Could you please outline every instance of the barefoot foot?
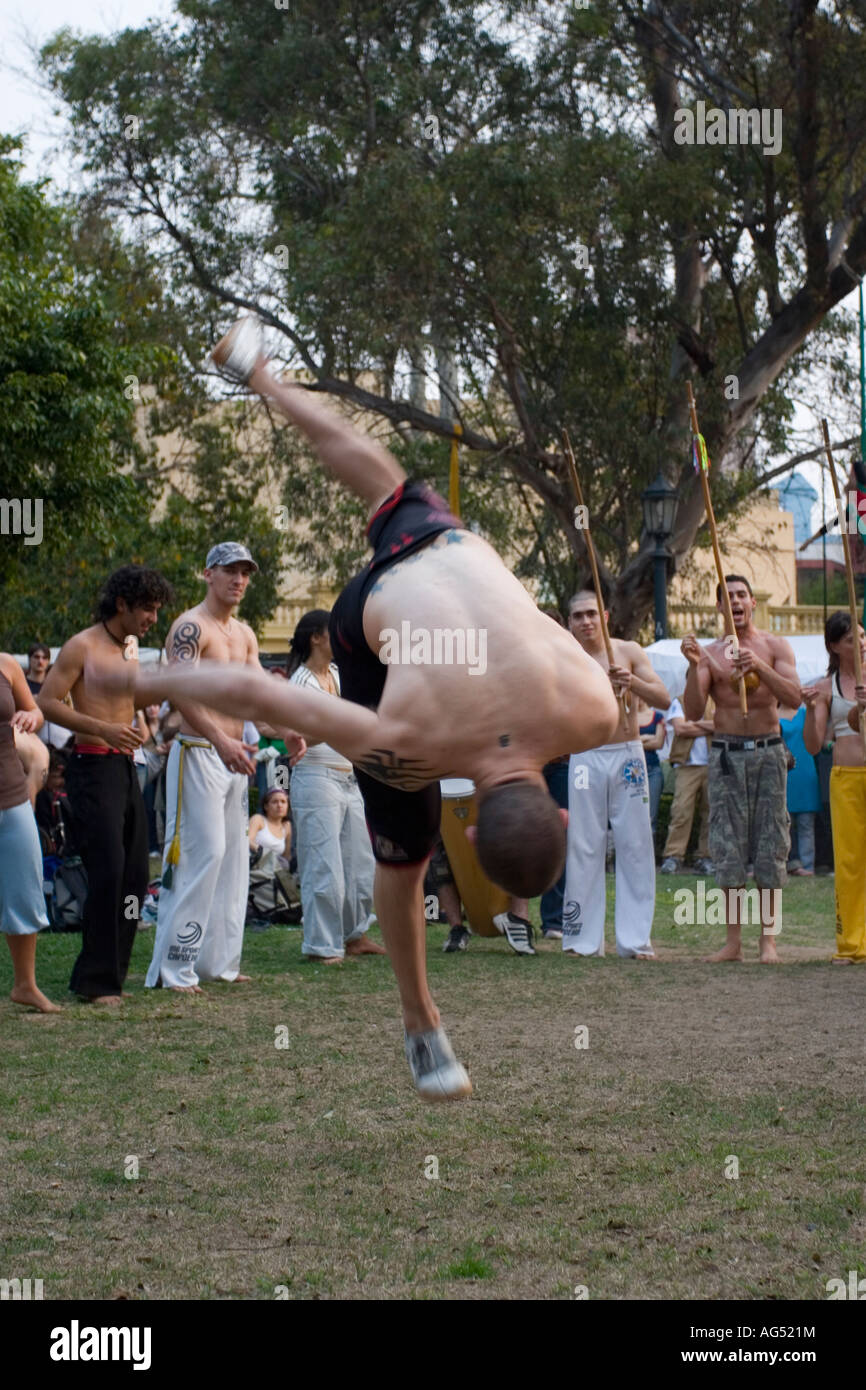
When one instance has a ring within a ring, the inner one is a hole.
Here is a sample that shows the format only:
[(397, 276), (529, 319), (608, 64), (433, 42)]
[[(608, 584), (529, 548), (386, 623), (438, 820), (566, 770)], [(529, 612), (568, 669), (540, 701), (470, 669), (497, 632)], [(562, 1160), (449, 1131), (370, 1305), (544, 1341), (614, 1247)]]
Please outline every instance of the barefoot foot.
[(252, 982), (252, 977), (239, 973), (230, 983), (236, 984)]
[(194, 995), (203, 995), (203, 990), (197, 985), (185, 987), (176, 986), (168, 987), (171, 992)]
[(768, 940), (762, 939), (759, 948), (759, 963), (780, 964), (781, 960), (778, 954), (775, 943), (772, 939)]
[(387, 954), (385, 948), (381, 945), (368, 939), (367, 934), (346, 943), (345, 951), (347, 956), (358, 956), (366, 954), (383, 955)]
[(703, 959), (705, 963), (737, 962), (741, 963), (743, 958), (741, 947), (726, 946), (719, 951), (708, 956)]
[(13, 988), (10, 994), (10, 999), (17, 1004), (31, 1007), (42, 1013), (54, 1013), (62, 1011), (60, 1006), (53, 1003), (35, 986), (21, 985)]
[(315, 955), (307, 955), (303, 957), (304, 962), (312, 964), (333, 966), (331, 965), (341, 965), (343, 962), (343, 956), (324, 957)]

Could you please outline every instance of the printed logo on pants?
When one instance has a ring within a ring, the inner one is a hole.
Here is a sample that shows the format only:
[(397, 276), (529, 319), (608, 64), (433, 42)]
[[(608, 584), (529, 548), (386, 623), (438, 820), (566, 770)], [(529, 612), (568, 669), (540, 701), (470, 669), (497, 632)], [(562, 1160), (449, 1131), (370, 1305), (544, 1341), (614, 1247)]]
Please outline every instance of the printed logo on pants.
[(580, 935), (583, 925), (580, 919), (581, 913), (581, 904), (575, 900), (569, 900), (564, 904), (563, 917), (563, 937), (576, 937)]
[(623, 764), (621, 773), (624, 784), (629, 790), (631, 797), (641, 796), (644, 800), (648, 800), (646, 784), (646, 772), (643, 760), (636, 758), (630, 758)]
[(377, 858), (384, 862), (394, 862), (408, 859), (407, 851), (383, 835), (376, 834), (374, 841), (374, 851)]
[(197, 958), (200, 948), (198, 944), (203, 934), (203, 927), (197, 922), (192, 921), (187, 923), (182, 931), (177, 934), (177, 944), (172, 945), (167, 952), (167, 960), (183, 963), (193, 963)]

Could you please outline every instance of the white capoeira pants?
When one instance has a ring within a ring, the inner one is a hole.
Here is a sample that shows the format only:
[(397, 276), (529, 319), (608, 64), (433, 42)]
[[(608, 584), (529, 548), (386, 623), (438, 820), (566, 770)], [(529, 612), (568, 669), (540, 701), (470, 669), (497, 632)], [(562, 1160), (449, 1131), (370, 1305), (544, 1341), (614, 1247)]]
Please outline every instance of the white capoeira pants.
[(177, 826), (178, 783), (182, 744), (186, 741), (183, 762), (182, 802), (180, 814), (180, 858), (173, 868), (172, 887), (160, 889), (154, 952), (145, 982), (147, 987), (190, 987), (202, 980), (234, 980), (239, 974), (249, 885), (248, 780), (244, 774), (229, 772), (211, 745), (178, 735), (169, 752), (166, 774), (166, 830), (163, 877)]
[(606, 896), (605, 869), (608, 821), (613, 832), (616, 859), (615, 933), (618, 955), (628, 957), (652, 951), (650, 940), (655, 901), (655, 858), (649, 811), (649, 797), (645, 756), (640, 740), (601, 746), (570, 757), (566, 876), (563, 910), (563, 950), (585, 955), (603, 955)]

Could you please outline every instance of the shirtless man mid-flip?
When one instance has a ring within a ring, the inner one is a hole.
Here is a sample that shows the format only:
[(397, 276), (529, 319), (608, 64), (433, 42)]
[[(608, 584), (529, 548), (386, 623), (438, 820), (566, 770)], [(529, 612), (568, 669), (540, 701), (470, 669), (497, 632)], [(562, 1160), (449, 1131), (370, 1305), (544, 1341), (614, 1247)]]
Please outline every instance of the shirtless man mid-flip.
[[(727, 941), (721, 950), (707, 958), (711, 962), (742, 961), (741, 916), (748, 865), (752, 863), (761, 901), (761, 933), (758, 956), (762, 963), (778, 963), (775, 941), (776, 894), (763, 891), (780, 889), (787, 881), (786, 866), (789, 848), (789, 825), (786, 801), (787, 761), (779, 724), (779, 705), (799, 708), (801, 695), (793, 650), (785, 639), (755, 628), (751, 622), (756, 604), (748, 580), (738, 575), (725, 576), (739, 648), (738, 659), (732, 660), (730, 638), (724, 637), (702, 647), (693, 634), (684, 638), (680, 649), (690, 664), (682, 703), (687, 720), (702, 719), (708, 696), (715, 702), (714, 729), (709, 757), (709, 851), (719, 888), (727, 890)], [(748, 714), (745, 721), (741, 712), (738, 682), (731, 683), (731, 676), (757, 674), (761, 683), (748, 693)], [(717, 606), (723, 612), (721, 588), (717, 585)]]
[[(480, 805), (475, 843), (486, 875), (518, 898), (540, 894), (559, 877), (565, 853), (565, 817), (547, 791), (541, 768), (555, 756), (608, 741), (617, 727), (618, 709), (607, 676), (535, 603), (486, 542), (465, 529), (427, 485), (410, 482), (394, 458), (303, 389), (279, 384), (268, 372), (255, 322), (246, 318), (219, 344), (213, 355), (225, 371), (268, 398), (309, 437), (325, 467), (369, 504), (372, 559), (342, 593), (331, 614), (331, 644), (340, 671), (343, 700), (329, 700), (248, 669), (204, 663), (195, 670), (176, 667), (142, 678), (139, 699), (195, 700), (224, 711), (243, 711), (249, 718), (300, 730), (312, 740), (324, 740), (350, 758), (356, 769), (377, 865), (374, 898), (379, 923), (400, 988), (408, 1058), (417, 1089), (426, 1099), (449, 1099), (470, 1093), (470, 1082), (446, 1038), (426, 980), (423, 882), (426, 863), (440, 828), (440, 778), (461, 775), (474, 779)], [(436, 661), (438, 647), (466, 660)]]

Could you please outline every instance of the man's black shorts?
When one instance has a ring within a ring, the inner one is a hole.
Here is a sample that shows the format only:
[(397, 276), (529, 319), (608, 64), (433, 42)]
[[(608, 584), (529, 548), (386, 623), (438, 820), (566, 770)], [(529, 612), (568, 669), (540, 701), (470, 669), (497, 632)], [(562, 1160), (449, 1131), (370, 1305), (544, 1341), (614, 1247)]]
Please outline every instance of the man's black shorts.
[[(377, 708), (383, 692), (388, 668), (366, 642), (363, 629), (363, 611), (366, 600), (378, 576), (387, 568), (420, 549), (448, 529), (464, 529), (442, 498), (426, 484), (406, 479), (378, 509), (368, 524), (367, 534), (374, 551), (372, 559), (339, 595), (330, 617), (330, 637), (333, 655), (339, 670), (342, 697), (369, 708)], [(426, 861), (439, 833), (441, 808), (439, 781), (417, 792), (407, 792), (387, 785), (356, 769), (375, 859), (383, 863), (406, 866)]]

